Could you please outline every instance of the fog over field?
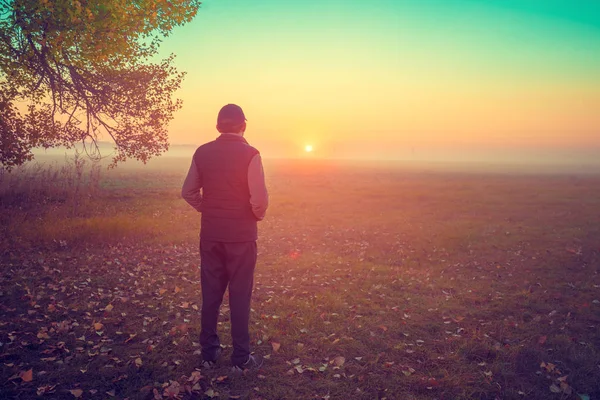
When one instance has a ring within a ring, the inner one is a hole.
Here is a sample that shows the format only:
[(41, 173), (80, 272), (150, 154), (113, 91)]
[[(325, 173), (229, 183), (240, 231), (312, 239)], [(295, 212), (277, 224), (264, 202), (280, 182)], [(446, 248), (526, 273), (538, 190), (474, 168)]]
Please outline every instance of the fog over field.
[[(318, 148), (311, 154), (307, 154), (301, 149), (279, 151), (281, 146), (271, 143), (262, 144), (252, 140), (252, 135), (247, 135), (248, 141), (260, 150), (264, 160), (294, 159), (317, 164), (329, 161), (341, 162), (345, 164), (359, 163), (365, 165), (380, 165), (392, 167), (407, 167), (445, 171), (483, 172), (488, 171), (502, 172), (551, 173), (600, 173), (600, 148), (580, 148), (576, 147), (560, 149), (552, 148), (528, 148), (459, 146), (445, 147), (420, 145), (403, 147), (375, 145), (366, 141), (358, 146), (354, 143), (327, 149), (328, 157), (321, 157)], [(182, 163), (188, 163), (201, 140), (197, 144), (173, 144), (167, 152), (150, 160), (148, 166), (162, 165), (166, 162), (170, 164), (180, 157)], [(75, 155), (74, 149), (56, 148), (47, 150), (39, 149), (35, 152), (37, 162), (51, 162)], [(107, 164), (113, 155), (113, 149), (110, 143), (100, 142), (100, 149)], [(141, 163), (130, 160), (120, 167), (130, 167)], [(202, 139), (208, 141), (212, 137), (205, 135)], [(355, 148), (361, 148), (363, 152), (357, 153)]]

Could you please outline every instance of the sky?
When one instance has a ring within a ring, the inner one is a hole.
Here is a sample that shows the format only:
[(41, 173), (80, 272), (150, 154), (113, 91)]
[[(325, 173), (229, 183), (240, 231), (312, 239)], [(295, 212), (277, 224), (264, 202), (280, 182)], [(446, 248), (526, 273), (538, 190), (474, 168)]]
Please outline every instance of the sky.
[[(184, 102), (170, 126), (170, 143), (199, 145), (216, 137), (216, 115), (223, 104), (236, 103), (244, 109), (248, 120), (246, 138), (266, 157), (379, 158), (424, 158), (442, 155), (487, 157), (491, 153), (518, 154), (545, 154), (550, 157), (600, 157), (600, 3), (596, 0), (385, 0), (356, 1), (206, 0), (192, 22), (176, 29), (162, 44), (161, 56), (176, 53), (176, 66), (187, 74), (177, 95)], [(304, 151), (307, 145), (314, 147), (310, 155)]]

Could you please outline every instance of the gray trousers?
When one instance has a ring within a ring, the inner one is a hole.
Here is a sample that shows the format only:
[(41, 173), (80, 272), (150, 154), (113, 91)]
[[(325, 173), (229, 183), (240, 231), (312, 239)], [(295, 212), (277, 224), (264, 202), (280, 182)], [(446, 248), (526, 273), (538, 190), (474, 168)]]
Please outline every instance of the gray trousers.
[(217, 331), (217, 324), (219, 312), (225, 291), (229, 285), (229, 294), (231, 329), (233, 348), (231, 359), (232, 365), (240, 365), (247, 361), (250, 351), (249, 321), (254, 272), (257, 258), (257, 246), (256, 241), (231, 243), (212, 241), (201, 239), (200, 244), (202, 301), (200, 342), (202, 349), (202, 356), (204, 360), (215, 360), (220, 343)]

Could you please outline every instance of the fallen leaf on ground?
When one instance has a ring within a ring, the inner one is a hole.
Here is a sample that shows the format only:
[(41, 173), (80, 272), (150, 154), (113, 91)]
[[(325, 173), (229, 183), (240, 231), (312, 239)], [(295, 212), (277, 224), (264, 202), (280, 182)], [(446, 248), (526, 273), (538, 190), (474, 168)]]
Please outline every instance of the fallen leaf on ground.
[(69, 390), (72, 395), (76, 398), (82, 397), (83, 391), (82, 389), (71, 389), (73, 390)]
[(33, 371), (34, 370), (30, 369), (26, 371), (22, 371), (19, 375), (23, 382), (31, 382), (33, 378)]
[(163, 396), (172, 397), (177, 397), (179, 394), (181, 390), (181, 385), (176, 381), (172, 381), (170, 385), (164, 390)]
[(36, 393), (39, 396), (43, 396), (41, 395), (53, 393), (56, 386), (57, 385), (43, 385), (45, 386), (38, 387)]
[(271, 342), (272, 348), (274, 352), (278, 352), (281, 346), (281, 344), (277, 342)]
[(560, 388), (562, 392), (568, 395), (571, 395), (572, 393), (572, 389), (566, 382), (562, 381), (560, 383)]
[(37, 338), (40, 339), (48, 339), (50, 338), (47, 332), (40, 332), (37, 334)]
[(202, 377), (201, 372), (197, 371), (193, 371), (190, 376), (188, 380), (188, 382), (192, 382), (192, 384), (196, 384)]
[(336, 356), (333, 361), (334, 364), (339, 367), (343, 366), (345, 362), (345, 358), (341, 356)]

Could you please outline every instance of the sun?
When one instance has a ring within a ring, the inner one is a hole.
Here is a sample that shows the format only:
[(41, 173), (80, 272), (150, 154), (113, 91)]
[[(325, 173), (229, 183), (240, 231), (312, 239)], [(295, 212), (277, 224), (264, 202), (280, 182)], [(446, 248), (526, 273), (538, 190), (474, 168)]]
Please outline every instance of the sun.
[(306, 145), (305, 148), (305, 152), (309, 153), (313, 151), (313, 146), (311, 145)]

